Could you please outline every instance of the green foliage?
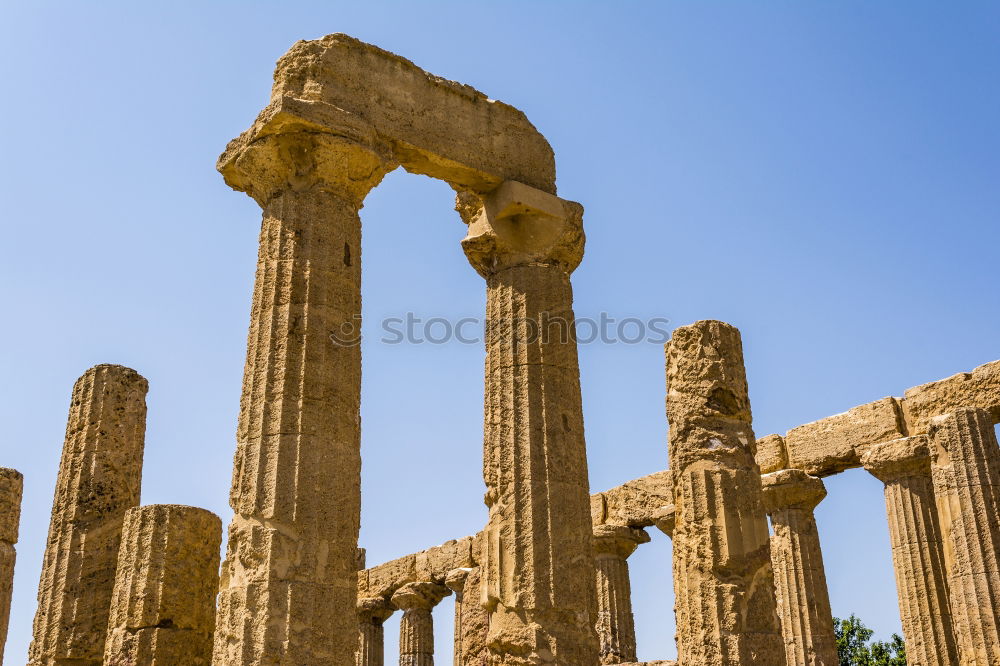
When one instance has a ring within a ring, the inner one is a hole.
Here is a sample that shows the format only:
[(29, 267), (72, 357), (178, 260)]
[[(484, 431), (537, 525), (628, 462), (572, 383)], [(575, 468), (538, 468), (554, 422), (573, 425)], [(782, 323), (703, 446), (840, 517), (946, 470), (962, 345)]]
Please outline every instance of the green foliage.
[(894, 633), (888, 643), (879, 641), (869, 644), (873, 631), (864, 625), (862, 621), (853, 614), (847, 619), (834, 618), (834, 630), (836, 638), (840, 666), (906, 666), (905, 646), (902, 638)]

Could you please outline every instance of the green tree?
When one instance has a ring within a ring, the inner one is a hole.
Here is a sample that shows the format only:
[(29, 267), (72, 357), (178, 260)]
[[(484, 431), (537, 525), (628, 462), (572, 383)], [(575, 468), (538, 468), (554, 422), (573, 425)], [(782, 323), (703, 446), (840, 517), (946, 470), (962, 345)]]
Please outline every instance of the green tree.
[(903, 640), (898, 634), (893, 634), (889, 642), (878, 641), (868, 644), (874, 632), (852, 613), (848, 619), (834, 618), (834, 630), (837, 644), (840, 666), (906, 666), (905, 646)]

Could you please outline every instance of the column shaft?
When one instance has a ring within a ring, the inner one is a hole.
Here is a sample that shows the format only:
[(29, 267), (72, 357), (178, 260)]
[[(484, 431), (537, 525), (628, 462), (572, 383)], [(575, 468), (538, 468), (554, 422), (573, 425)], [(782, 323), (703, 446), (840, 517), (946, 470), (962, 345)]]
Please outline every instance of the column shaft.
[(23, 485), (23, 477), (18, 471), (7, 468), (0, 468), (0, 664), (2, 664), (8, 629), (14, 572), (16, 558), (15, 545), (18, 539), (19, 524)]
[(355, 662), (356, 666), (384, 666), (384, 621), (390, 617), (394, 609), (386, 599), (379, 597), (358, 600), (359, 643)]
[(67, 662), (79, 666), (99, 666), (102, 662), (123, 519), (127, 509), (139, 505), (148, 382), (133, 370), (117, 365), (98, 365), (88, 371), (75, 383), (58, 476), (40, 582), (29, 663), (35, 666), (53, 666)]
[(603, 665), (636, 662), (636, 642), (629, 570), (627, 559), (640, 544), (649, 542), (649, 537), (644, 530), (612, 525), (594, 526), (594, 544), (597, 600), (597, 618), (596, 627), (600, 648), (600, 660)]
[(415, 582), (404, 585), (391, 596), (393, 605), (404, 611), (400, 625), (399, 649), (400, 653), (399, 666), (434, 666), (434, 644), (432, 610), (444, 597), (452, 592), (443, 585), (430, 582)]
[(454, 570), (448, 574), (446, 583), (456, 594), (455, 613), (454, 644), (453, 663), (457, 666), (487, 666), (487, 645), (489, 625), (489, 614), (483, 606), (481, 590), (482, 583), (480, 567)]

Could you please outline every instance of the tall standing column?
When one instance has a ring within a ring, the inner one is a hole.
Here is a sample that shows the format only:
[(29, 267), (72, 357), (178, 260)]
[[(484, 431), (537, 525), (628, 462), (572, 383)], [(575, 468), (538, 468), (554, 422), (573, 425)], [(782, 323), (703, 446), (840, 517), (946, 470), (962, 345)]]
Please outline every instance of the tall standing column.
[(964, 408), (932, 419), (930, 429), (933, 460), (932, 476), (945, 545), (949, 592), (959, 664), (982, 666), (1000, 663), (1000, 450), (989, 413), (981, 409)]
[(0, 468), (0, 665), (2, 663), (8, 628), (16, 553), (14, 547), (18, 539), (18, 533), (23, 485), (23, 478), (19, 471), (7, 468)]
[(139, 504), (145, 428), (147, 381), (134, 370), (118, 365), (98, 365), (85, 372), (74, 386), (40, 580), (32, 643), (28, 654), (31, 666), (54, 666), (68, 662), (78, 666), (99, 666), (102, 662), (123, 520), (127, 510)]
[(395, 610), (386, 599), (379, 597), (358, 599), (357, 611), (359, 630), (359, 643), (356, 655), (356, 666), (384, 666), (384, 623)]
[(570, 276), (583, 257), (582, 206), (509, 180), (479, 202), (460, 196), (458, 209), (470, 227), (462, 246), (470, 262), (487, 281), (487, 309), (484, 464), (489, 520), (484, 537), (484, 602), (490, 612), (489, 663), (494, 666), (534, 665), (595, 666), (598, 662), (598, 648), (594, 624), (596, 614), (588, 478)]
[(931, 462), (928, 438), (924, 435), (895, 440), (866, 448), (861, 452), (860, 460), (866, 470), (884, 483), (888, 524), (900, 612), (907, 656), (911, 663), (927, 666), (949, 666), (958, 662), (946, 579), (947, 573), (931, 475)]
[(458, 568), (449, 572), (446, 578), (446, 585), (454, 591), (456, 596), (454, 638), (454, 653), (453, 662), (455, 666), (487, 666), (486, 648), (489, 626), (489, 615), (482, 604), (481, 585), (481, 568)]
[(813, 510), (827, 494), (823, 482), (797, 469), (787, 469), (764, 475), (762, 479), (764, 505), (772, 521), (774, 534), (771, 538), (771, 554), (776, 586), (777, 607), (782, 629), (788, 666), (838, 666), (839, 661), (820, 541)]
[(667, 384), (667, 411), (676, 518), (673, 536), (673, 561), (677, 627), (678, 661), (686, 666), (746, 666), (753, 663), (770, 666), (787, 663), (776, 608), (767, 519), (762, 503), (760, 475), (753, 455), (754, 437), (740, 334), (733, 326), (717, 321), (702, 321), (676, 329), (666, 348)]
[(125, 517), (103, 666), (134, 666), (140, 664), (183, 664), (187, 666), (209, 666), (211, 662), (222, 524), (216, 515), (204, 509), (177, 505), (150, 505), (130, 509)]
[(392, 604), (404, 612), (400, 622), (399, 659), (399, 666), (434, 666), (434, 643), (432, 609), (451, 592), (446, 586), (430, 582), (415, 582), (406, 584), (395, 592), (392, 597)]
[(613, 525), (594, 526), (594, 551), (596, 574), (597, 606), (598, 611), (596, 627), (600, 646), (600, 660), (603, 665), (636, 662), (636, 640), (631, 598), (631, 587), (627, 559), (640, 544), (649, 542), (650, 538), (645, 530)]
[(220, 586), (214, 660), (229, 666), (281, 663), (342, 666), (354, 661), (357, 644), (357, 542), (360, 518), (360, 397), (361, 229), (359, 211), (365, 196), (392, 167), (377, 150), (330, 134), (295, 132), (272, 134), (230, 148), (219, 162), (228, 184), (249, 194), (264, 208), (251, 318), (230, 503), (234, 511)]

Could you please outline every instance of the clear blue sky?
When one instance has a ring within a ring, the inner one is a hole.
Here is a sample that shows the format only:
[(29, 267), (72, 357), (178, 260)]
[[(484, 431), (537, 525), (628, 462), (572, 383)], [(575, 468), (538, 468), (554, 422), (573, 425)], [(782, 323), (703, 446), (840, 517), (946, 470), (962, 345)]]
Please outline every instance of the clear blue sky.
[[(724, 319), (743, 330), (757, 434), (776, 432), (1000, 358), (997, 246), (1000, 203), (1000, 7), (985, 3), (753, 2), (169, 3), (4, 2), (0, 24), (2, 225), (0, 292), (5, 314), (1, 328), (0, 465), (22, 470), (26, 487), (7, 663), (23, 664), (71, 386), (87, 367), (104, 361), (130, 365), (151, 381), (142, 502), (205, 506), (229, 521), (228, 492), (260, 213), (254, 201), (225, 187), (213, 164), (227, 141), (247, 127), (267, 100), (274, 62), (296, 40), (342, 31), (406, 56), (431, 72), (466, 83), (523, 109), (556, 149), (560, 195), (586, 205), (587, 256), (574, 276), (577, 314), (669, 318), (676, 326), (705, 318)], [(483, 525), (481, 463), (483, 350), (476, 345), (384, 345), (374, 335), (364, 345), (362, 542), (373, 564), (474, 532)], [(370, 196), (364, 211), (364, 308), (369, 321), (412, 311), (420, 316), (478, 316), (484, 309), (484, 286), (458, 247), (464, 232), (447, 185), (395, 172)], [(589, 345), (580, 350), (592, 488), (598, 491), (666, 467), (663, 354), (659, 345)], [(832, 479), (818, 511), (834, 614), (857, 613), (882, 636), (900, 630), (880, 483), (857, 469)], [(669, 540), (655, 533), (631, 560), (640, 659), (668, 658), (674, 654)], [(450, 664), (451, 599), (436, 612), (439, 663)], [(387, 624), (387, 663), (393, 663), (397, 617)]]

